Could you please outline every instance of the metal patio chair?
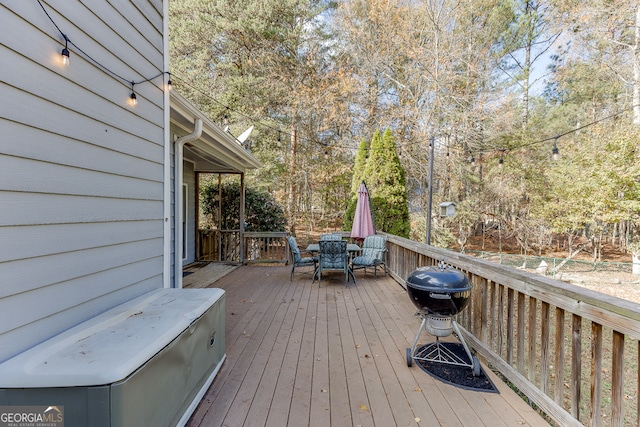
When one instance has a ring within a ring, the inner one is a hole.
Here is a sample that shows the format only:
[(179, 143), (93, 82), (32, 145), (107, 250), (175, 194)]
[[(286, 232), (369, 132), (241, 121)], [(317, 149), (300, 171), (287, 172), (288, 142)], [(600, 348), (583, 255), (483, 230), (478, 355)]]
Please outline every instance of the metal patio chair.
[(347, 242), (344, 240), (320, 240), (319, 245), (318, 266), (313, 278), (312, 283), (315, 281), (315, 277), (318, 277), (320, 287), (323, 271), (344, 271), (346, 284), (348, 287), (349, 275), (351, 275), (355, 284), (356, 280), (349, 265), (349, 257), (347, 251)]
[(320, 239), (321, 240), (342, 240), (343, 238), (341, 233), (330, 233), (328, 234), (321, 234)]
[(295, 238), (291, 236), (286, 236), (290, 249), (292, 261), (292, 268), (290, 278), (292, 281), (294, 273), (296, 267), (314, 266), (314, 276), (317, 269), (318, 258), (314, 256), (306, 257), (302, 257), (302, 253), (306, 253), (306, 251), (301, 251), (298, 246), (297, 242)]
[(364, 269), (366, 275), (366, 267), (373, 267), (374, 271), (374, 277), (377, 278), (377, 267), (381, 265), (386, 275), (385, 251), (386, 253), (386, 238), (382, 236), (372, 235), (367, 237), (366, 237), (363, 243), (361, 255), (353, 258), (351, 266), (352, 270), (360, 269)]

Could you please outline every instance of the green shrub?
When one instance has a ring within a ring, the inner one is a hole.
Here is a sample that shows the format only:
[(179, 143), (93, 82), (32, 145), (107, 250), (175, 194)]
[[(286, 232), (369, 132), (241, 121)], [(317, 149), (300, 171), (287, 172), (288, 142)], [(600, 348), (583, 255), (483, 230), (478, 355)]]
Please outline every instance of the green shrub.
[[(267, 192), (249, 188), (245, 188), (245, 231), (253, 232), (264, 231), (285, 231), (286, 221), (283, 208), (277, 203), (272, 195)], [(225, 230), (236, 230), (240, 228), (239, 218), (240, 206), (240, 184), (235, 182), (222, 183), (222, 217), (220, 222), (216, 220), (218, 208), (218, 184), (212, 184), (204, 187), (201, 191), (201, 201), (204, 214), (209, 218), (210, 224)]]

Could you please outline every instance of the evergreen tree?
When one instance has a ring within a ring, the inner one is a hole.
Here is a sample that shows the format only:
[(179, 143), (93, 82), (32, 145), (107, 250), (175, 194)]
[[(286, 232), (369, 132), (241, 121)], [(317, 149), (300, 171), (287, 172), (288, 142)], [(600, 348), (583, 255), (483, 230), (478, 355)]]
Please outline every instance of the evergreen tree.
[(352, 180), (351, 185), (351, 193), (357, 197), (357, 191), (362, 181), (365, 177), (364, 175), (368, 156), (369, 146), (366, 140), (363, 139), (360, 144), (359, 148), (356, 154)]
[(356, 154), (351, 185), (351, 197), (343, 218), (343, 230), (351, 230), (355, 213), (357, 203), (358, 189), (361, 183), (364, 179), (364, 175), (369, 149), (369, 145), (366, 140), (363, 139)]
[(407, 199), (406, 179), (405, 172), (401, 165), (396, 151), (395, 142), (391, 130), (387, 129), (381, 138), (379, 131), (375, 133), (372, 139), (369, 157), (367, 161), (364, 174), (374, 212), (374, 219), (377, 230), (408, 238), (410, 230), (410, 223)]

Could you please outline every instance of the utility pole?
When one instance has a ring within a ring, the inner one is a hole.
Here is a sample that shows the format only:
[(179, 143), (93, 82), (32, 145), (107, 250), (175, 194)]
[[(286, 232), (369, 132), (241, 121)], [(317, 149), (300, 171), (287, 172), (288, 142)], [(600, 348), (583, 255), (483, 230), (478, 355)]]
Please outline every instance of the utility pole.
[(426, 220), (426, 244), (430, 246), (431, 234), (431, 226), (432, 208), (433, 186), (433, 176), (435, 145), (435, 138), (432, 136), (430, 139), (430, 149), (429, 166), (428, 189), (428, 204)]

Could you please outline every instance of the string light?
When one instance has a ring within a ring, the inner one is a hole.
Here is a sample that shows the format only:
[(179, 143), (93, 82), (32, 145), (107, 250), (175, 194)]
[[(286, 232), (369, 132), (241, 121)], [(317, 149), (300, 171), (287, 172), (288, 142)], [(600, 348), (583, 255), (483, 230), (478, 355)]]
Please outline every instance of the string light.
[(557, 136), (554, 140), (554, 145), (552, 151), (552, 159), (555, 161), (559, 160), (559, 151), (557, 145), (557, 138), (558, 140)]
[(167, 76), (168, 74), (168, 79), (166, 85), (166, 87), (167, 91), (171, 91), (172, 89), (171, 73), (170, 72), (166, 72)]
[[(151, 81), (165, 74), (169, 75), (166, 85), (166, 90), (170, 91), (172, 88), (171, 73), (167, 71), (163, 71), (152, 77), (141, 80), (137, 82), (130, 81), (101, 64), (73, 43), (59, 27), (49, 14), (40, 0), (36, 0), (48, 18), (62, 36), (65, 42), (65, 46), (61, 52), (62, 63), (68, 66), (70, 59), (69, 44), (100, 68), (117, 78), (132, 85), (132, 91), (129, 98), (132, 105), (137, 105), (137, 99), (133, 89), (133, 85)], [(559, 137), (567, 135), (596, 124), (602, 121), (618, 116), (624, 112), (632, 110), (639, 105), (634, 105), (629, 108), (617, 112), (609, 116), (594, 121), (556, 136), (554, 140), (554, 147), (552, 151), (554, 160), (559, 159), (559, 153), (556, 142)], [(182, 80), (186, 85), (199, 92), (221, 105), (224, 105), (212, 97), (205, 92)], [(521, 145), (519, 148), (524, 148), (548, 141), (554, 137), (552, 137)], [(258, 121), (249, 116), (242, 114), (244, 113), (237, 112), (267, 128), (274, 129), (274, 128)], [(472, 155), (470, 163), (475, 164), (475, 159)], [(358, 148), (344, 146), (344, 148), (351, 149), (356, 149)], [(227, 118), (227, 114), (225, 112), (225, 122)], [(319, 141), (308, 140), (314, 142), (319, 143)], [(229, 106), (225, 106), (228, 111)], [(403, 146), (400, 143), (399, 147)]]
[(504, 150), (501, 151), (503, 152), (501, 152), (498, 164), (499, 169), (501, 169), (503, 168), (504, 160), (503, 156), (504, 154)]
[(171, 73), (167, 71), (160, 72), (152, 77), (142, 79), (138, 81), (132, 81), (115, 72), (95, 59), (70, 40), (68, 36), (64, 33), (49, 14), (40, 0), (36, 0), (45, 14), (63, 38), (65, 42), (65, 47), (62, 49), (61, 54), (62, 62), (65, 66), (69, 64), (69, 59), (70, 55), (69, 46), (70, 45), (98, 67), (114, 77), (122, 81), (122, 82), (131, 84), (132, 91), (129, 97), (129, 103), (135, 106), (137, 103), (137, 98), (133, 88), (134, 85), (152, 81), (161, 76), (168, 75), (169, 77), (166, 84), (165, 90), (170, 91), (171, 89)]
[(131, 82), (131, 88), (130, 101), (129, 101), (132, 106), (136, 106), (138, 102), (137, 99), (136, 95), (134, 91), (134, 87), (135, 83), (133, 82)]
[(65, 47), (61, 50), (62, 63), (64, 66), (68, 66), (70, 61), (70, 53), (68, 49), (68, 41), (69, 41), (66, 35), (64, 33), (63, 36), (65, 40)]

